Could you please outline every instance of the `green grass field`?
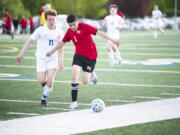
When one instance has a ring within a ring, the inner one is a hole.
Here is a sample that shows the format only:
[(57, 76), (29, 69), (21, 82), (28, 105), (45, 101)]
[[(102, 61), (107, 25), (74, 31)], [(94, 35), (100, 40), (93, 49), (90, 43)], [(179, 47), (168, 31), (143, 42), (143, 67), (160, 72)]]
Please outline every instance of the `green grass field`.
[[(107, 41), (99, 37), (94, 37), (99, 55), (96, 66), (96, 70), (99, 80), (99, 84), (95, 85), (91, 84), (85, 85), (80, 84), (78, 99), (80, 105), (78, 109), (85, 109), (90, 108), (90, 104), (92, 100), (98, 97), (105, 101), (106, 106), (110, 106), (140, 102), (179, 97), (180, 97), (180, 30), (175, 31), (167, 30), (164, 35), (159, 33), (159, 39), (154, 41), (152, 31), (135, 31), (121, 32), (120, 37), (122, 44), (119, 48), (122, 57), (124, 61), (120, 68), (116, 65), (112, 68), (109, 67), (108, 57), (106, 51), (106, 45)], [(44, 115), (68, 111), (62, 109), (67, 108), (71, 102), (70, 94), (71, 92), (71, 65), (74, 52), (74, 46), (70, 43), (65, 45), (64, 52), (65, 50), (64, 61), (65, 68), (64, 72), (58, 72), (56, 78), (54, 85), (53, 91), (48, 98), (49, 105), (47, 108), (40, 106), (40, 100), (43, 90), (43, 89), (36, 81), (35, 57), (36, 43), (31, 46), (25, 54), (25, 59), (20, 65), (16, 61), (16, 57), (29, 35), (23, 36), (17, 35), (14, 40), (7, 36), (0, 35), (0, 121), (26, 117), (32, 117), (31, 114)], [(85, 134), (89, 135), (138, 135), (179, 135), (180, 131), (180, 117), (179, 119), (175, 119), (157, 122), (110, 129), (88, 133)], [(21, 74), (17, 77), (12, 77), (2, 76), (3, 73), (10, 74)], [(10, 114), (13, 113), (27, 113), (30, 115)]]

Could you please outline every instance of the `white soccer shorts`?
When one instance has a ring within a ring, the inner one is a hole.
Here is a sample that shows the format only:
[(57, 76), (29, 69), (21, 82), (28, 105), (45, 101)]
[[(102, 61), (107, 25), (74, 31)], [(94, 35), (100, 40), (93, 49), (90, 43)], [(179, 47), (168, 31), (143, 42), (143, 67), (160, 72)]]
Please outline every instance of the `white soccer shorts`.
[(49, 69), (57, 69), (58, 67), (58, 58), (54, 57), (47, 57), (49, 58), (46, 57), (44, 58), (37, 58), (36, 63), (36, 68), (37, 72), (44, 72), (48, 70)]

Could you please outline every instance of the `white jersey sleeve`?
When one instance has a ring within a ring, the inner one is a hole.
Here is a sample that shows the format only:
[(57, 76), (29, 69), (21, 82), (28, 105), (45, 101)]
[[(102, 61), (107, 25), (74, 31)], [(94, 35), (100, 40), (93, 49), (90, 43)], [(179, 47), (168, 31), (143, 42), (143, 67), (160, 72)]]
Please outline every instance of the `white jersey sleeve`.
[(38, 39), (40, 34), (39, 34), (41, 27), (38, 28), (32, 33), (31, 38), (33, 40), (37, 40)]

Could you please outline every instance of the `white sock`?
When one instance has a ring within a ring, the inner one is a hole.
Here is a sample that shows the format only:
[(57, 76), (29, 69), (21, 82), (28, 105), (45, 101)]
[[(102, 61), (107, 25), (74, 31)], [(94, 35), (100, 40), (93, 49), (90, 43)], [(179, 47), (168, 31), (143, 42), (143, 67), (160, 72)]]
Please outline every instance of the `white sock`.
[(154, 31), (153, 35), (154, 33), (154, 38), (157, 39), (157, 31)]
[(110, 51), (106, 52), (108, 53), (110, 60), (110, 61), (114, 61), (114, 58), (113, 51), (108, 52)]
[(118, 49), (115, 53), (115, 55), (118, 61), (122, 60), (122, 58), (121, 58), (119, 50)]
[(43, 94), (41, 99), (46, 99), (52, 91), (52, 88), (50, 88), (46, 85), (45, 85)]

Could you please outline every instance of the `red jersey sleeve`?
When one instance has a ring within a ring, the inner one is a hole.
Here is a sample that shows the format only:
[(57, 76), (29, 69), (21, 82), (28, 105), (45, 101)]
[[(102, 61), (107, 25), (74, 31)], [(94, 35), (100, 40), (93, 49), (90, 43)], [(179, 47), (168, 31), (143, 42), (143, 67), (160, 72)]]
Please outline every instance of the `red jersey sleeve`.
[(62, 42), (63, 40), (64, 44), (65, 42), (69, 42), (71, 39), (69, 35), (70, 32), (68, 31), (71, 29), (68, 29), (68, 30), (63, 38)]
[(94, 27), (84, 23), (82, 25), (84, 26), (82, 26), (88, 34), (91, 34), (96, 35), (96, 34), (98, 30)]

